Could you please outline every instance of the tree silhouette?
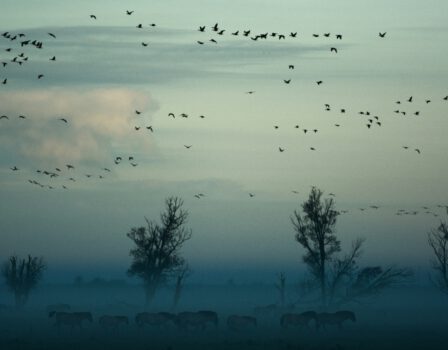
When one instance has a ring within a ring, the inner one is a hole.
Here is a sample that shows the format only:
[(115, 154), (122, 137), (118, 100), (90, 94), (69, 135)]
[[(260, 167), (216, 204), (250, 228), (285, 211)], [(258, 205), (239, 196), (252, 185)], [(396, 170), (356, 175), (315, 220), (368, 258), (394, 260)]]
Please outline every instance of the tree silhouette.
[(188, 212), (182, 209), (183, 203), (182, 199), (175, 197), (170, 197), (165, 200), (165, 211), (160, 214), (160, 224), (146, 218), (146, 227), (133, 228), (126, 235), (134, 242), (135, 246), (130, 252), (133, 260), (127, 273), (131, 276), (136, 276), (142, 279), (144, 283), (146, 299), (146, 306), (149, 306), (154, 297), (156, 291), (160, 284), (165, 282), (177, 272), (181, 266), (185, 265), (185, 261), (180, 255), (180, 250), (184, 243), (191, 238), (193, 232), (185, 227), (188, 216)]
[(357, 239), (353, 241), (350, 249), (347, 254), (340, 256), (341, 248), (341, 243), (336, 235), (335, 228), (339, 213), (335, 208), (335, 203), (333, 198), (322, 199), (323, 192), (313, 186), (308, 198), (302, 205), (302, 212), (295, 210), (291, 219), (295, 233), (295, 240), (306, 250), (303, 259), (312, 277), (311, 282), (317, 284), (320, 294), (320, 299), (323, 307), (341, 304), (376, 294), (385, 288), (404, 280), (411, 275), (411, 271), (407, 269), (402, 269), (389, 266), (385, 268), (377, 267), (371, 267), (359, 268), (358, 260), (362, 253), (362, 249), (365, 239)]
[(184, 285), (185, 280), (191, 273), (191, 271), (188, 265), (189, 264), (183, 264), (179, 269), (176, 276), (175, 289), (174, 293), (173, 298), (172, 310), (176, 310), (178, 306), (182, 292)]
[(434, 255), (434, 258), (431, 263), (434, 271), (435, 269), (435, 276), (432, 277), (432, 279), (438, 289), (447, 294), (448, 294), (448, 227), (447, 222), (441, 221), (437, 229), (432, 229), (428, 234), (428, 243), (432, 250)]
[(43, 258), (33, 257), (29, 254), (27, 258), (19, 259), (17, 256), (13, 255), (3, 264), (1, 272), (5, 280), (7, 286), (14, 295), (15, 299), (15, 304), (17, 308), (23, 307), (27, 301), (31, 290), (35, 288), (43, 276), (43, 272), (46, 268)]

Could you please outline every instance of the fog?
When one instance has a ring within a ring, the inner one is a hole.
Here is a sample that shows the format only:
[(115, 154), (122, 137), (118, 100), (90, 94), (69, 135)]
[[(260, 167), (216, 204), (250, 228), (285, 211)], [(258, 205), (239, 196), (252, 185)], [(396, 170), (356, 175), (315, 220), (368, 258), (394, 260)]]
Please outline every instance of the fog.
[[(343, 323), (343, 329), (329, 325), (324, 329), (317, 330), (313, 321), (306, 327), (289, 327), (285, 329), (280, 326), (281, 314), (287, 312), (301, 312), (320, 309), (314, 303), (300, 298), (296, 288), (291, 284), (287, 290), (287, 305), (284, 310), (279, 307), (278, 293), (273, 283), (240, 284), (229, 281), (224, 284), (209, 285), (203, 284), (186, 284), (177, 310), (172, 309), (173, 288), (167, 286), (160, 289), (152, 305), (145, 310), (142, 286), (121, 281), (96, 280), (83, 282), (79, 284), (46, 284), (39, 287), (32, 295), (26, 308), (18, 311), (11, 307), (12, 298), (3, 285), (0, 290), (0, 299), (8, 305), (0, 304), (0, 345), (2, 349), (112, 349), (132, 348), (137, 349), (195, 349), (199, 348), (230, 349), (417, 349), (425, 348), (443, 349), (448, 339), (446, 332), (446, 313), (448, 309), (448, 299), (431, 286), (422, 287), (414, 284), (389, 290), (380, 296), (362, 303), (343, 307), (354, 312), (356, 316), (356, 322), (348, 321)], [(181, 329), (173, 322), (162, 325), (149, 325), (137, 326), (135, 316), (143, 311), (176, 313), (211, 309), (218, 314), (218, 325), (208, 324), (204, 327)], [(71, 312), (92, 312), (92, 322), (84, 321), (81, 328), (64, 325), (57, 328), (54, 317), (48, 317), (50, 307), (55, 304), (69, 304)], [(257, 326), (235, 331), (226, 326), (229, 315), (246, 315), (256, 317)], [(130, 324), (120, 324), (117, 329), (104, 328), (98, 323), (102, 315), (119, 315), (128, 317)], [(255, 309), (273, 304), (278, 306), (274, 311)], [(289, 307), (294, 302), (294, 309)]]

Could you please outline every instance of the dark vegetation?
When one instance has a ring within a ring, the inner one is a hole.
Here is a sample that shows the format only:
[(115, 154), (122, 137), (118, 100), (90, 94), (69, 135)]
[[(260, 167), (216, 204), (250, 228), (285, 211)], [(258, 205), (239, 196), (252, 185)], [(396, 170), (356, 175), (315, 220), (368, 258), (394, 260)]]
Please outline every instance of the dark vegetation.
[(296, 277), (291, 280), (283, 272), (278, 274), (272, 283), (256, 285), (237, 284), (231, 279), (227, 285), (218, 286), (185, 284), (191, 270), (180, 249), (192, 236), (192, 231), (186, 227), (188, 214), (180, 197), (167, 198), (159, 222), (145, 218), (146, 226), (131, 229), (126, 235), (135, 243), (130, 252), (131, 264), (127, 274), (137, 277), (140, 284), (135, 285), (123, 280), (107, 280), (99, 277), (88, 281), (77, 275), (72, 284), (64, 287), (44, 285), (37, 289), (31, 304), (24, 308), (29, 295), (41, 279), (46, 266), (43, 259), (29, 256), (25, 260), (12, 255), (2, 268), (5, 285), (0, 287), (0, 297), (6, 298), (8, 290), (14, 296), (15, 308), (0, 303), (0, 349), (204, 349), (443, 349), (448, 339), (446, 332), (446, 309), (440, 306), (448, 302), (438, 290), (448, 293), (448, 235), (446, 223), (442, 221), (439, 226), (428, 233), (428, 241), (434, 255), (432, 280), (437, 288), (427, 287), (423, 289), (413, 282), (411, 269), (381, 265), (363, 266), (359, 263), (365, 239), (356, 239), (345, 254), (335, 230), (338, 214), (333, 198), (324, 199), (322, 190), (313, 187), (308, 198), (291, 217), (296, 240), (304, 250), (303, 261), (307, 268), (308, 274), (299, 284)]

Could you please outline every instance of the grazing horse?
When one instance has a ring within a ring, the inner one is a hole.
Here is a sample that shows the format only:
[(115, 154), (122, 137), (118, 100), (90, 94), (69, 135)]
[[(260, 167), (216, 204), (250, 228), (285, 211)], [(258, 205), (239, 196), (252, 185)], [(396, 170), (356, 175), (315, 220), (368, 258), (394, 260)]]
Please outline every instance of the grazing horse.
[(282, 315), (280, 321), (281, 327), (285, 329), (291, 326), (295, 327), (299, 326), (300, 327), (304, 326), (309, 329), (309, 324), (311, 320), (313, 320), (317, 323), (317, 313), (314, 311), (307, 311), (299, 314), (293, 313), (287, 313)]
[(343, 311), (338, 311), (334, 313), (319, 313), (317, 316), (317, 326), (318, 330), (321, 326), (324, 329), (326, 329), (326, 325), (337, 325), (339, 329), (342, 329), (342, 324), (347, 320), (351, 320), (352, 322), (356, 322), (356, 318), (355, 314), (351, 311), (347, 311), (345, 310)]
[(104, 315), (99, 318), (99, 323), (104, 329), (108, 329), (115, 332), (118, 331), (118, 328), (120, 324), (124, 324), (128, 325), (129, 324), (129, 320), (127, 316), (117, 316)]
[(216, 327), (217, 329), (219, 320), (218, 315), (216, 312), (208, 310), (202, 310), (197, 312), (202, 318), (205, 324), (210, 323)]
[(59, 329), (63, 325), (71, 326), (72, 330), (75, 327), (82, 328), (82, 324), (84, 320), (88, 321), (93, 322), (92, 314), (89, 312), (60, 312), (52, 311), (48, 314), (50, 318), (54, 317), (56, 321), (55, 324)]
[(249, 316), (244, 316), (232, 315), (227, 318), (227, 325), (230, 330), (237, 331), (243, 331), (255, 328), (257, 327), (257, 320), (255, 317)]
[(179, 329), (184, 330), (195, 330), (199, 329), (201, 330), (205, 330), (208, 323), (214, 323), (217, 327), (217, 314), (212, 311), (202, 311), (198, 312), (182, 312), (177, 315), (176, 319), (176, 323)]
[(146, 325), (158, 327), (167, 327), (170, 322), (174, 322), (176, 317), (175, 315), (170, 313), (164, 312), (154, 313), (144, 312), (136, 315), (135, 319), (135, 323), (140, 327), (141, 327), (146, 324)]

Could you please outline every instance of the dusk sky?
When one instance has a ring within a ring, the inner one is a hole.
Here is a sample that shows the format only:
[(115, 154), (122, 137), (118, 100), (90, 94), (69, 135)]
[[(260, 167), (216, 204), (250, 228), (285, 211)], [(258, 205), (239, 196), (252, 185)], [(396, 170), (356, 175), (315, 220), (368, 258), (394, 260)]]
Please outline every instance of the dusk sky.
[[(48, 276), (64, 275), (71, 281), (75, 275), (124, 277), (130, 262), (129, 251), (132, 242), (125, 236), (131, 227), (145, 225), (144, 217), (157, 219), (167, 196), (173, 195), (183, 197), (193, 235), (183, 250), (197, 280), (204, 280), (215, 271), (223, 272), (223, 280), (236, 275), (238, 280), (268, 278), (281, 270), (299, 274), (303, 270), (302, 251), (295, 240), (290, 216), (307, 197), (312, 185), (335, 195), (336, 209), (349, 211), (338, 218), (337, 232), (345, 247), (356, 237), (367, 238), (361, 263), (388, 263), (427, 269), (430, 257), (425, 234), (447, 216), (444, 206), (448, 204), (448, 90), (447, 1), (317, 1), (205, 0), (111, 1), (1, 0), (0, 33), (10, 32), (0, 40), (0, 89), (0, 125), (0, 259), (14, 253), (44, 256), (49, 266)], [(29, 39), (43, 42), (42, 49), (19, 43)], [(45, 175), (36, 170), (58, 173), (56, 178)], [(211, 31), (216, 22), (224, 35)], [(267, 39), (250, 39), (269, 32)], [(120, 164), (113, 163), (117, 156), (124, 158)], [(248, 37), (243, 36), (243, 30), (252, 30)], [(206, 195), (199, 199), (193, 197), (200, 192)]]

